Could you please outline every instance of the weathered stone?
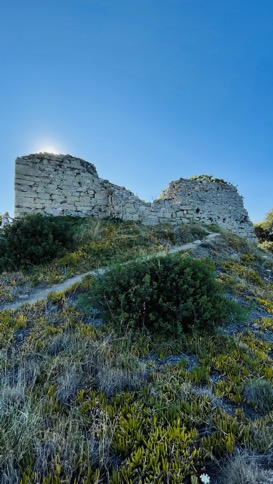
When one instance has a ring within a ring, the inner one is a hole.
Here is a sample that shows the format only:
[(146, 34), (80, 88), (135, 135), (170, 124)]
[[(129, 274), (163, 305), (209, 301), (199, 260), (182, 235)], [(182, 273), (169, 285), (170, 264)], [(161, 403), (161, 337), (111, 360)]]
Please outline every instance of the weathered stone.
[(78, 158), (67, 155), (57, 155), (46, 153), (41, 153), (17, 158), (15, 168), (15, 218), (29, 213), (41, 212), (54, 214), (86, 216), (94, 215), (102, 218), (109, 217), (118, 217), (125, 220), (136, 220), (148, 225), (155, 225), (162, 222), (168, 222), (174, 224), (188, 223), (191, 219), (208, 224), (217, 224), (221, 227), (252, 240), (255, 240), (254, 230), (243, 204), (242, 198), (231, 184), (207, 178), (195, 179), (181, 179), (170, 183), (168, 189), (164, 191), (163, 197), (151, 203), (142, 201), (130, 191), (99, 178), (94, 165)]

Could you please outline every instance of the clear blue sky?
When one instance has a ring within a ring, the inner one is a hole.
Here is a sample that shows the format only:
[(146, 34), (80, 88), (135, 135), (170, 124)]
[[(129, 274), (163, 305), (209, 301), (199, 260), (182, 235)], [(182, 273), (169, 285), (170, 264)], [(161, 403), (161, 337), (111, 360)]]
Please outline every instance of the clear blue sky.
[(261, 220), (273, 204), (273, 0), (76, 0), (2, 0), (0, 4), (0, 55), (1, 67), (0, 90), (0, 211), (13, 211), (13, 191), (14, 161), (17, 156), (47, 150), (70, 154), (94, 163), (100, 176), (129, 189), (148, 202), (157, 197), (170, 181), (203, 173), (226, 179), (239, 187), (252, 221)]

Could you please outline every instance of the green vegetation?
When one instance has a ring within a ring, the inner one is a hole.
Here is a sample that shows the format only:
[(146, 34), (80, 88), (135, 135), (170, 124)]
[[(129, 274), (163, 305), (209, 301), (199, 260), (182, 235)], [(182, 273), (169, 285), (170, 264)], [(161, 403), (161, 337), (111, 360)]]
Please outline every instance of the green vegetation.
[(70, 268), (80, 266), (80, 262), (88, 263), (91, 255), (97, 264), (106, 263), (107, 259), (120, 258), (123, 251), (134, 251), (135, 246), (139, 249), (146, 248), (149, 243), (158, 247), (165, 241), (173, 240), (175, 236), (173, 230), (163, 227), (150, 230), (136, 224), (126, 223), (121, 223), (117, 221), (101, 221), (97, 219), (82, 219), (75, 217), (57, 217), (35, 214), (14, 221), (14, 223), (5, 227), (1, 234), (0, 243), (0, 270), (16, 270), (21, 269), (29, 271), (38, 265), (40, 269), (43, 264), (56, 260), (56, 267), (61, 265)]
[[(132, 222), (124, 222), (117, 220), (104, 220), (93, 218), (59, 217), (53, 217), (36, 214), (16, 221), (0, 233), (0, 303), (2, 296), (13, 298), (13, 289), (7, 293), (6, 278), (12, 279), (11, 275), (6, 275), (5, 271), (17, 271), (13, 276), (23, 284), (35, 285), (42, 284), (52, 284), (63, 280), (71, 275), (139, 257), (162, 250), (173, 244), (181, 244), (203, 237), (206, 233), (205, 229), (196, 224), (189, 224), (175, 228), (165, 224), (154, 227), (148, 227)], [(3, 280), (3, 293), (1, 290)], [(18, 272), (19, 268), (24, 273)]]
[(12, 270), (25, 269), (31, 266), (48, 262), (59, 256), (63, 255), (65, 249), (73, 249), (73, 235), (75, 232), (75, 227), (78, 223), (78, 218), (68, 217), (62, 217), (44, 216), (40, 214), (35, 214), (24, 218), (15, 220), (12, 224), (7, 225), (4, 229), (0, 239), (0, 271), (7, 270)]
[(225, 180), (218, 178), (216, 178), (210, 175), (203, 174), (199, 175), (191, 176), (190, 179), (194, 180), (198, 180), (208, 182), (221, 183), (225, 184), (229, 184), (230, 186), (230, 183), (225, 181)]
[(103, 319), (107, 322), (114, 322), (123, 327), (146, 328), (153, 332), (170, 333), (178, 336), (186, 332), (201, 329), (210, 330), (214, 327), (225, 322), (231, 315), (235, 308), (233, 304), (223, 297), (222, 285), (215, 281), (213, 264), (208, 260), (200, 261), (178, 255), (174, 255), (135, 262), (113, 268), (97, 278), (90, 291), (90, 297), (92, 305), (101, 311)]
[[(171, 245), (186, 242), (199, 231), (201, 239), (207, 229), (200, 227), (172, 228), (167, 226), (144, 227), (137, 223), (94, 219), (67, 220), (72, 249), (64, 245), (54, 259), (42, 264), (34, 262), (22, 265), (23, 271), (2, 273), (0, 280), (0, 303), (14, 299), (32, 284), (56, 281), (75, 273), (107, 265), (109, 269), (101, 276), (89, 276), (66, 291), (49, 294), (48, 298), (33, 305), (26, 304), (16, 311), (0, 310), (0, 484), (7, 484), (125, 484), (165, 483), (180, 484), (202, 484), (201, 476), (207, 474), (213, 482), (238, 484), (253, 483), (269, 483), (272, 461), (272, 431), (273, 378), (272, 357), (273, 325), (273, 286), (266, 273), (273, 269), (273, 258), (232, 234), (224, 234), (198, 246), (190, 254), (154, 258), (149, 255)], [(239, 305), (248, 315), (244, 321), (235, 309)]]
[(262, 248), (271, 252), (273, 252), (273, 209), (268, 212), (268, 213), (265, 218), (264, 221), (255, 224), (255, 233), (260, 243)]

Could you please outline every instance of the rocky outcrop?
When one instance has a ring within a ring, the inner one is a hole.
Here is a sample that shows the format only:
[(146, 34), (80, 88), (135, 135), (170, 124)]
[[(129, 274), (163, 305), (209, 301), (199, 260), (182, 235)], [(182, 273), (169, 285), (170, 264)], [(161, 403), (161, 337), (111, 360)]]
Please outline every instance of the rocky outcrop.
[(17, 158), (15, 165), (15, 218), (31, 213), (39, 212), (56, 215), (94, 216), (104, 218), (108, 217), (139, 221), (149, 225), (153, 225), (166, 222), (174, 224), (188, 223), (193, 220), (199, 221), (209, 224), (216, 224), (225, 229), (249, 239), (255, 240), (254, 231), (241, 197), (234, 186), (221, 180), (216, 180), (210, 177), (200, 177), (196, 179), (182, 179), (172, 182), (163, 193), (161, 198), (151, 203), (144, 202), (131, 192), (106, 180), (100, 179), (94, 165), (83, 160), (69, 155), (58, 155), (46, 153), (40, 153)]

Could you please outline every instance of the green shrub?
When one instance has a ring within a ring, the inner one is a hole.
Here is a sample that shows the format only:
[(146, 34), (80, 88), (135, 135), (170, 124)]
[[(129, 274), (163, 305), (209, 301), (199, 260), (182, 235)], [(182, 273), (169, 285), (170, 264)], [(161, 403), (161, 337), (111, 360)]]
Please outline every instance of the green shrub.
[(261, 222), (256, 223), (254, 227), (255, 231), (255, 233), (260, 243), (261, 242), (273, 242), (273, 209), (267, 213), (267, 214), (264, 220)]
[(12, 225), (7, 225), (1, 233), (0, 242), (0, 271), (7, 270), (17, 270), (21, 268), (25, 269), (31, 267), (29, 266), (48, 262), (61, 255), (65, 252), (65, 249), (72, 248), (73, 242), (73, 237), (77, 223), (77, 218), (69, 217), (61, 217), (45, 216), (41, 214), (29, 215), (23, 218), (15, 220)]
[(225, 181), (225, 180), (218, 178), (216, 178), (211, 175), (202, 174), (200, 175), (191, 176), (190, 179), (193, 180), (198, 180), (206, 182), (223, 183), (221, 184), (231, 185), (230, 183)]
[(271, 252), (273, 253), (273, 241), (264, 241), (259, 244), (259, 246), (260, 248), (266, 251)]
[(101, 311), (105, 322), (117, 322), (123, 326), (145, 327), (152, 331), (158, 331), (178, 335), (196, 329), (209, 329), (224, 322), (228, 317), (232, 303), (224, 299), (222, 285), (215, 280), (213, 266), (208, 260), (204, 261), (190, 259), (177, 254), (159, 258), (153, 258), (147, 261), (137, 262), (115, 267), (99, 276), (95, 282), (90, 293), (90, 299), (93, 306)]

